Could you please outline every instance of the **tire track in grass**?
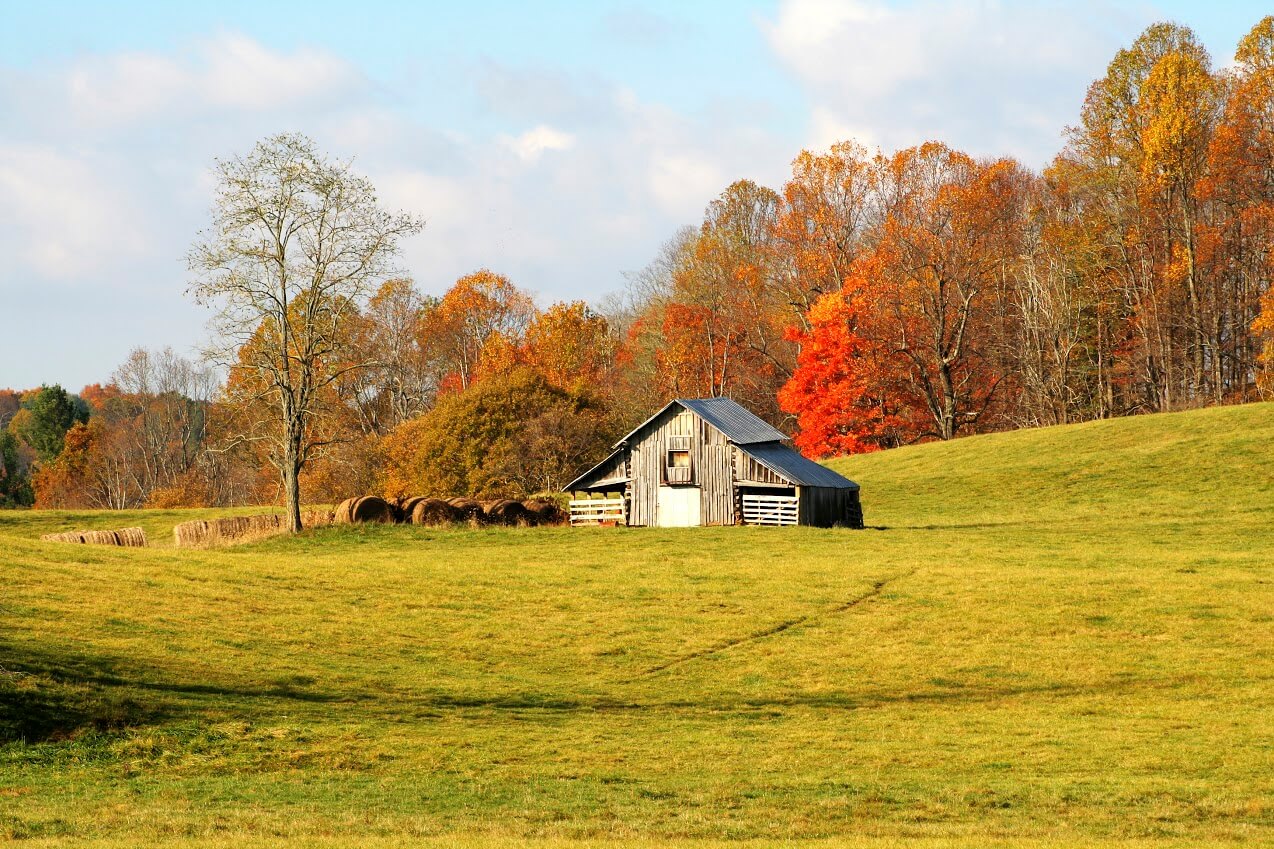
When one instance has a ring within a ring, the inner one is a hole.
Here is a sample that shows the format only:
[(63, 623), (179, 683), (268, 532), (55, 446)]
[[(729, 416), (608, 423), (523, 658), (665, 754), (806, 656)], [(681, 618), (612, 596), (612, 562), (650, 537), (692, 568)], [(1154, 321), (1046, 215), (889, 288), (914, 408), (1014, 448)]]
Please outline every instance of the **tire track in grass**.
[(900, 580), (913, 576), (917, 570), (913, 569), (902, 573), (875, 581), (869, 590), (854, 598), (825, 610), (781, 622), (773, 626), (738, 637), (719, 642), (706, 648), (673, 658), (649, 668), (635, 676), (625, 679), (620, 683), (631, 683), (692, 661), (724, 652), (734, 648), (763, 640), (812, 621), (846, 612), (879, 596), (886, 587)]

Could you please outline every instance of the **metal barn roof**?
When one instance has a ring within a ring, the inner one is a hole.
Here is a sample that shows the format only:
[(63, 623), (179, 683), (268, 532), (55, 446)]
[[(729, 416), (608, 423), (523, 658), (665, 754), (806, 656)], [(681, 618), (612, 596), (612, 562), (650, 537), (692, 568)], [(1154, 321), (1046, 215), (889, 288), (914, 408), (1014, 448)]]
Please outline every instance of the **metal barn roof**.
[(763, 465), (795, 485), (822, 487), (841, 489), (860, 489), (859, 485), (830, 469), (806, 458), (794, 449), (777, 441), (760, 444), (744, 445), (739, 448)]
[(731, 399), (718, 397), (701, 399), (677, 399), (677, 403), (698, 415), (719, 430), (729, 440), (737, 445), (742, 445), (786, 440), (788, 436), (767, 423)]
[(733, 444), (742, 445), (787, 440), (787, 435), (773, 427), (731, 399), (718, 397), (697, 399), (674, 399), (615, 444), (616, 449), (651, 422), (660, 418), (674, 403), (696, 414), (717, 429)]

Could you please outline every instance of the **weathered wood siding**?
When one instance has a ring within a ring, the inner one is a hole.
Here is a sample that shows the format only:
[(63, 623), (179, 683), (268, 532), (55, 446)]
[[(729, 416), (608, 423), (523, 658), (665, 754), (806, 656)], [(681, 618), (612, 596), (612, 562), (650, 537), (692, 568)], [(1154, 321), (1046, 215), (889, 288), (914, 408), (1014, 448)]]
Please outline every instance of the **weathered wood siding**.
[(733, 485), (733, 448), (715, 428), (701, 422), (701, 428), (706, 432), (704, 450), (704, 474), (701, 482), (703, 523), (709, 525), (730, 525), (735, 523), (735, 509)]
[(620, 452), (606, 462), (591, 474), (586, 489), (598, 491), (618, 491), (623, 489), (623, 481), (626, 476), (626, 468), (624, 454)]
[(676, 406), (631, 436), (629, 442), (629, 461), (631, 478), (629, 523), (633, 525), (655, 525), (658, 486), (664, 482), (664, 468), (670, 437), (689, 437), (694, 484), (701, 489), (701, 515), (704, 524), (734, 524), (733, 449), (721, 433), (693, 414)]
[(861, 528), (863, 523), (858, 490), (805, 486), (798, 489), (799, 501), (799, 524), (821, 527), (839, 526)]

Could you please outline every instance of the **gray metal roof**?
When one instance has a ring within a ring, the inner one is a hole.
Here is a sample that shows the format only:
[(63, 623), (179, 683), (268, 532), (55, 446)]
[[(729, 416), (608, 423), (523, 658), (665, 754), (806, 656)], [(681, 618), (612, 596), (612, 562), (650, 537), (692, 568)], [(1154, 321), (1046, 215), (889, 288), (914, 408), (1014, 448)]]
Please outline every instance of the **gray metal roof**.
[(700, 399), (677, 399), (677, 403), (698, 415), (721, 432), (731, 442), (740, 445), (786, 440), (787, 435), (773, 427), (731, 399), (717, 397)]
[(744, 445), (739, 448), (763, 465), (795, 485), (823, 487), (842, 489), (860, 489), (859, 485), (830, 469), (806, 458), (794, 449), (782, 443), (772, 441), (767, 443)]
[(788, 439), (786, 435), (762, 420), (731, 399), (718, 397), (698, 399), (674, 399), (612, 446), (618, 448), (644, 427), (660, 417), (675, 404), (695, 413), (721, 432), (732, 443), (742, 445)]

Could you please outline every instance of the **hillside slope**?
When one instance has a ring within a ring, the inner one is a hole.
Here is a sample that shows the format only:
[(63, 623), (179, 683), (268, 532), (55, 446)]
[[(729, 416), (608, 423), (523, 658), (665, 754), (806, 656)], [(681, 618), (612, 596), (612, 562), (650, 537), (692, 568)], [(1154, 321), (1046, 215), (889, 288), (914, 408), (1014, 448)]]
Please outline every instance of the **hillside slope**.
[[(94, 528), (124, 524), (116, 514), (0, 513), (0, 836), (44, 846), (546, 846), (782, 845), (813, 838), (828, 846), (1260, 845), (1274, 840), (1274, 722), (1268, 709), (1274, 680), (1274, 493), (1270, 487), (1274, 404), (961, 439), (834, 461), (863, 485), (869, 530), (779, 528), (431, 530), (407, 526), (335, 528), (223, 550), (116, 549), (38, 542), (38, 533), (62, 523)], [(131, 515), (159, 535), (175, 513)]]
[(1189, 520), (1231, 514), (1259, 513), (1274, 510), (1274, 402), (1092, 422), (971, 437), (831, 460), (828, 465), (861, 484), (870, 523), (896, 525), (941, 523), (1161, 519)]

